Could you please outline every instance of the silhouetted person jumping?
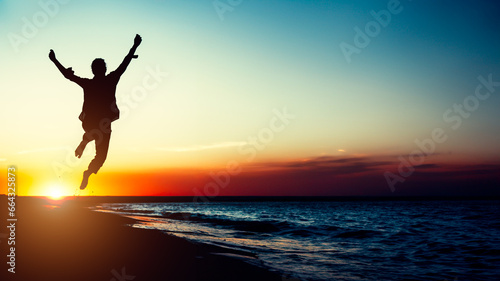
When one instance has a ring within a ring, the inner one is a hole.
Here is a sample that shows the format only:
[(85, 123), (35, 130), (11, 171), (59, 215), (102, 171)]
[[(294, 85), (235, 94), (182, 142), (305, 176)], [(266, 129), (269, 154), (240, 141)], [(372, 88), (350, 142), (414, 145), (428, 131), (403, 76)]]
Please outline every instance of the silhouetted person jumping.
[(106, 75), (106, 62), (101, 58), (97, 58), (93, 61), (91, 66), (94, 76), (92, 79), (82, 78), (75, 75), (71, 67), (66, 69), (56, 58), (54, 51), (50, 49), (49, 57), (63, 75), (66, 78), (76, 83), (84, 89), (84, 101), (82, 111), (79, 118), (82, 122), (82, 126), (85, 132), (82, 140), (75, 151), (75, 156), (80, 158), (87, 144), (95, 139), (96, 151), (96, 155), (89, 165), (87, 170), (83, 172), (83, 178), (81, 184), (80, 189), (85, 189), (88, 183), (88, 179), (92, 173), (96, 174), (103, 164), (106, 159), (108, 151), (111, 132), (111, 123), (119, 118), (119, 110), (116, 103), (116, 99), (115, 95), (117, 84), (121, 76), (125, 71), (131, 60), (139, 57), (134, 53), (143, 39), (137, 34), (134, 40), (134, 44), (125, 58), (118, 68), (114, 71)]

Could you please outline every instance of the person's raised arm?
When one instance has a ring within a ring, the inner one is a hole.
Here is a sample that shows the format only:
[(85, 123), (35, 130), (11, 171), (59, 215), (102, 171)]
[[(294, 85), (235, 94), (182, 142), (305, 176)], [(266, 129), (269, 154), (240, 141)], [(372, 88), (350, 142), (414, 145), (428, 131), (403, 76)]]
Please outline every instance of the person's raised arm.
[(125, 57), (123, 61), (120, 65), (115, 71), (117, 74), (121, 76), (125, 71), (132, 59), (135, 59), (139, 57), (136, 54), (135, 56), (135, 52), (138, 46), (141, 44), (142, 40), (141, 36), (138, 34), (136, 34), (134, 41), (134, 43), (128, 54)]
[(71, 81), (72, 81), (83, 87), (84, 79), (74, 75), (74, 72), (71, 67), (67, 68), (64, 67), (57, 59), (53, 50), (51, 49), (49, 53), (49, 58), (56, 66), (63, 75), (63, 76)]
[(63, 75), (65, 78), (70, 79), (72, 75), (73, 76), (74, 76), (74, 72), (71, 67), (69, 68), (65, 68), (57, 59), (53, 50), (51, 49), (49, 53), (49, 58), (56, 66)]

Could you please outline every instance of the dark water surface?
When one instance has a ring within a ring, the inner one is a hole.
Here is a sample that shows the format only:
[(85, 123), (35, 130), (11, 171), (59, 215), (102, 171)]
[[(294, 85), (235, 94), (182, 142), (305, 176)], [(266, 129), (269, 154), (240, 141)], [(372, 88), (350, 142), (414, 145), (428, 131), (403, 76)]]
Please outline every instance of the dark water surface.
[(290, 279), (311, 280), (500, 280), (500, 201), (400, 201), (352, 202), (223, 202), (201, 203), (122, 203), (104, 204), (98, 208), (141, 218), (145, 222), (134, 225), (135, 227), (159, 229), (173, 235), (199, 242), (224, 246), (252, 252), (258, 255), (264, 265), (282, 273)]

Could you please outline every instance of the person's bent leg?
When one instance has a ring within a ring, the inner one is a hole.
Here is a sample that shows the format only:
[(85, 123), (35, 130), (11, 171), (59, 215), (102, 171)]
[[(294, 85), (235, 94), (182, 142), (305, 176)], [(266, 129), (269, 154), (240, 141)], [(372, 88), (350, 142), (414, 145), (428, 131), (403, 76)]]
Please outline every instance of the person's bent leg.
[(98, 138), (100, 134), (96, 134), (96, 131), (98, 131), (98, 127), (95, 121), (91, 120), (88, 121), (86, 120), (82, 122), (82, 126), (85, 132), (83, 135), (82, 140), (78, 146), (75, 151), (75, 156), (80, 159), (88, 143)]
[(86, 132), (83, 136), (82, 140), (78, 146), (75, 151), (75, 155), (77, 158), (81, 158), (82, 154), (86, 147), (89, 142), (93, 140), (91, 138), (90, 140), (90, 135), (87, 133)]
[(109, 129), (109, 132), (105, 132), (101, 131), (102, 135), (102, 138), (96, 139), (96, 154), (94, 158), (89, 165), (88, 170), (84, 171), (82, 183), (79, 189), (84, 189), (88, 183), (88, 178), (92, 173), (97, 174), (97, 173), (104, 163), (107, 157), (109, 146), (111, 132)]
[(109, 146), (111, 132), (108, 133), (102, 132), (102, 137), (100, 140), (96, 140), (96, 154), (94, 158), (89, 165), (88, 170), (92, 173), (97, 174), (97, 173), (104, 163), (107, 157)]

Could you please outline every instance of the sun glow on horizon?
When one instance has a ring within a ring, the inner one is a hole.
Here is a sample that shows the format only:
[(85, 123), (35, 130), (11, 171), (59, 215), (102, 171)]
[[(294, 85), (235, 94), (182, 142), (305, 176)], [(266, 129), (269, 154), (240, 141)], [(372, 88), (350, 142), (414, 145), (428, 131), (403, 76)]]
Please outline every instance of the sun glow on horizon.
[(54, 200), (60, 200), (67, 196), (69, 196), (70, 195), (65, 192), (65, 188), (63, 186), (56, 184), (49, 186), (46, 192), (46, 196), (51, 199)]

